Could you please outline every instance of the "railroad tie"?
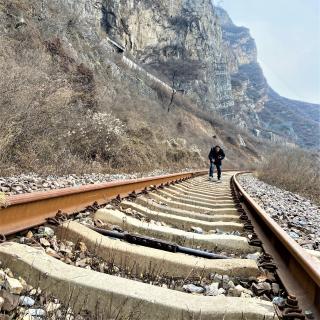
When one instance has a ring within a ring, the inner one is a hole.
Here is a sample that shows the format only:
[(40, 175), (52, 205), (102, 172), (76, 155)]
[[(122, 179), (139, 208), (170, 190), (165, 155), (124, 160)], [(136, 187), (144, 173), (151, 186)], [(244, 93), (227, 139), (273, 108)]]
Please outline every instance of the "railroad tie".
[(135, 203), (145, 207), (148, 209), (165, 213), (187, 217), (207, 221), (224, 221), (226, 222), (231, 221), (238, 222), (240, 215), (237, 213), (232, 214), (226, 213), (228, 214), (216, 212), (212, 210), (208, 210), (202, 213), (175, 208), (173, 208), (161, 202), (154, 201), (153, 199), (147, 198), (143, 196), (139, 196), (135, 201)]
[(44, 250), (27, 246), (22, 244), (8, 242), (0, 245), (0, 260), (6, 265), (10, 265), (13, 272), (17, 273), (28, 280), (32, 286), (46, 288), (46, 292), (55, 296), (62, 301), (68, 301), (76, 313), (82, 310), (85, 304), (86, 309), (94, 314), (120, 314), (122, 318), (129, 319), (135, 309), (144, 320), (169, 320), (199, 318), (203, 320), (238, 320), (242, 318), (250, 320), (272, 320), (276, 319), (272, 302), (245, 298), (218, 296), (202, 296), (194, 295), (123, 278), (69, 265), (47, 255)]
[(213, 214), (219, 213), (228, 214), (235, 214), (237, 211), (234, 204), (230, 205), (211, 205), (209, 204), (207, 205), (204, 203), (200, 205), (196, 203), (192, 205), (192, 204), (183, 203), (178, 201), (172, 200), (170, 198), (166, 198), (158, 194), (154, 193), (150, 193), (149, 192), (148, 197), (165, 204), (173, 208), (176, 208), (190, 211), (202, 213), (209, 212)]
[(116, 240), (98, 233), (81, 224), (74, 221), (69, 221), (61, 225), (57, 231), (57, 236), (62, 240), (75, 242), (84, 241), (88, 249), (95, 253), (106, 261), (112, 260), (115, 264), (128, 268), (138, 274), (152, 271), (158, 274), (165, 274), (168, 276), (182, 277), (207, 276), (211, 273), (215, 273), (246, 278), (253, 276), (258, 276), (260, 273), (256, 261), (249, 259), (218, 259), (216, 260), (206, 259), (180, 253), (175, 253), (147, 247), (144, 247), (123, 241)]
[(131, 208), (132, 209), (143, 214), (148, 217), (155, 220), (175, 225), (178, 229), (189, 229), (193, 226), (201, 227), (204, 231), (208, 231), (214, 229), (218, 229), (225, 232), (232, 231), (243, 231), (243, 224), (236, 222), (225, 222), (224, 220), (225, 216), (220, 216), (219, 220), (213, 222), (200, 220), (193, 218), (178, 215), (174, 214), (163, 213), (160, 211), (154, 211), (147, 208), (134, 202), (125, 200), (121, 202), (121, 207), (125, 209)]
[(157, 193), (161, 196), (177, 201), (184, 203), (195, 205), (202, 205), (206, 207), (213, 207), (211, 208), (223, 206), (227, 207), (231, 206), (231, 208), (234, 204), (234, 203), (233, 199), (225, 199), (222, 197), (217, 197), (214, 199), (206, 200), (208, 199), (203, 199), (200, 197), (192, 197), (192, 198), (185, 195), (177, 194), (173, 194), (165, 189), (163, 190), (157, 190)]
[(241, 253), (251, 253), (256, 252), (260, 249), (254, 246), (250, 246), (246, 238), (241, 236), (218, 234), (220, 235), (212, 234), (200, 234), (189, 232), (174, 228), (155, 224), (147, 223), (126, 215), (122, 212), (118, 210), (106, 209), (99, 209), (95, 214), (94, 218), (105, 223), (118, 225), (128, 232), (138, 232), (152, 237), (156, 237), (167, 240), (190, 246), (198, 246), (203, 247), (209, 250), (223, 250)]

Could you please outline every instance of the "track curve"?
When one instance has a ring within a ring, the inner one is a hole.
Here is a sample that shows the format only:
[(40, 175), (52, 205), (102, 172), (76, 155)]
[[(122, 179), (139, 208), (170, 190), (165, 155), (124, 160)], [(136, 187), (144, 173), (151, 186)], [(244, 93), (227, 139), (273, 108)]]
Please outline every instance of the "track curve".
[[(222, 183), (207, 181), (205, 170), (164, 176), (94, 185), (9, 197), (6, 206), (0, 210), (0, 233), (9, 236), (51, 221), (60, 222), (55, 229), (59, 241), (83, 241), (91, 252), (104, 261), (112, 260), (123, 270), (129, 267), (136, 273), (134, 282), (132, 270), (123, 280), (94, 271), (88, 273), (56, 261), (44, 252), (34, 251), (14, 242), (5, 241), (0, 247), (0, 259), (22, 274), (27, 271), (37, 279), (41, 278), (43, 287), (58, 280), (62, 283), (58, 293), (53, 287), (50, 293), (58, 294), (66, 285), (89, 294), (92, 307), (98, 297), (104, 294), (106, 303), (116, 295), (120, 300), (127, 299), (129, 304), (142, 303), (141, 311), (146, 319), (155, 319), (152, 315), (157, 310), (160, 319), (173, 319), (190, 316), (208, 319), (273, 319), (277, 317), (285, 319), (304, 319), (304, 310), (312, 310), (314, 316), (318, 317), (320, 265), (292, 240), (285, 233), (244, 191), (238, 181), (236, 172), (226, 172)], [(146, 286), (137, 278), (152, 265), (166, 282), (175, 277), (178, 282), (191, 276), (203, 287), (204, 293), (198, 297), (182, 292), (182, 289), (160, 288), (155, 285)], [(140, 235), (116, 242), (109, 237), (101, 235), (98, 228), (92, 230), (73, 214), (84, 210), (89, 206), (92, 213), (90, 222), (109, 231), (116, 224), (122, 231)], [(47, 263), (46, 268), (59, 268), (58, 274), (50, 274), (45, 280), (43, 266), (29, 263), (37, 255)], [(212, 274), (222, 275), (222, 280), (217, 276), (217, 296), (208, 296), (208, 284)], [(219, 260), (206, 259), (195, 255), (200, 249), (222, 256)], [(97, 282), (90, 283), (74, 281), (70, 278), (73, 273), (80, 274), (84, 277), (95, 277)], [(107, 279), (118, 286), (119, 290), (99, 287), (99, 279)], [(264, 300), (272, 299), (278, 295), (283, 297), (284, 305), (276, 305)], [(223, 281), (223, 275), (232, 279), (237, 286), (231, 287)], [(191, 254), (179, 253), (176, 248), (185, 248)], [(142, 240), (135, 242), (140, 236), (159, 240)], [(133, 288), (125, 293), (120, 288)], [(150, 292), (149, 296), (140, 293), (146, 290)], [(71, 276), (59, 278), (64, 272)], [(129, 312), (130, 308), (124, 307), (124, 312)], [(154, 310), (149, 306), (152, 299)], [(215, 309), (209, 306), (215, 302)], [(137, 292), (137, 296), (132, 296), (133, 291)]]

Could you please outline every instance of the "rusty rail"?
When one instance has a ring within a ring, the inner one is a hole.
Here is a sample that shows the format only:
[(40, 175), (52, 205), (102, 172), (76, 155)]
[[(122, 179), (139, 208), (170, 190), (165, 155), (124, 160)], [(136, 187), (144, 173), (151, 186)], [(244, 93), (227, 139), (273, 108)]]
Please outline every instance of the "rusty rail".
[(60, 209), (64, 213), (69, 214), (83, 210), (88, 206), (95, 202), (99, 204), (107, 203), (118, 196), (125, 197), (129, 195), (133, 192), (140, 192), (152, 185), (157, 186), (176, 181), (187, 179), (198, 175), (207, 173), (207, 169), (200, 171), (196, 171), (172, 174), (168, 175), (112, 182), (59, 189), (50, 191), (10, 196), (6, 198), (7, 206), (0, 209), (0, 235), (9, 235), (36, 226), (43, 224), (47, 218), (54, 217)]
[(277, 267), (277, 273), (285, 288), (288, 294), (295, 297), (299, 303), (299, 307), (305, 310), (312, 310), (315, 319), (320, 319), (320, 264), (310, 255), (281, 228), (243, 189), (237, 180), (237, 176), (241, 173), (236, 173), (233, 178), (236, 187), (243, 197), (243, 204), (247, 210), (250, 219), (259, 238), (262, 242), (264, 250), (272, 256)]

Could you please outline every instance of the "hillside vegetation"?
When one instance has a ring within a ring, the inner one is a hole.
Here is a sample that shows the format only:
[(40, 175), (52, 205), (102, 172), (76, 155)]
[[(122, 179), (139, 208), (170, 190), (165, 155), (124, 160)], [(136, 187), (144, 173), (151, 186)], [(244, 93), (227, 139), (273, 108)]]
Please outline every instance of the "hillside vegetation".
[[(81, 23), (80, 17), (75, 17), (63, 7), (59, 9), (59, 1), (53, 1), (44, 11), (35, 0), (19, 0), (10, 1), (0, 0), (0, 67), (1, 71), (0, 84), (0, 175), (31, 171), (48, 174), (117, 171), (139, 171), (157, 168), (178, 169), (182, 167), (201, 167), (205, 164), (208, 151), (212, 143), (212, 134), (217, 136), (216, 141), (225, 147), (227, 155), (226, 166), (239, 167), (250, 166), (258, 159), (258, 155), (266, 146), (244, 131), (220, 119), (215, 113), (199, 109), (193, 101), (180, 95), (175, 96), (171, 106), (172, 93), (165, 91), (121, 63), (118, 54), (105, 45), (99, 47), (86, 37), (88, 30)], [(239, 134), (244, 139), (246, 146), (240, 146)]]

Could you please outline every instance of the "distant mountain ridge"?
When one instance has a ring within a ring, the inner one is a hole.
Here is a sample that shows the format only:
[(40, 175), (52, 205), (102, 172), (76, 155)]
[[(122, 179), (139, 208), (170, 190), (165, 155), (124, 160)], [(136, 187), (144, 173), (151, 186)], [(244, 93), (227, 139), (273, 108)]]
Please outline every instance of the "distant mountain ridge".
[[(245, 125), (257, 135), (261, 135), (273, 139), (274, 134), (281, 136), (304, 147), (320, 149), (320, 105), (290, 99), (283, 97), (278, 94), (269, 86), (261, 68), (257, 61), (257, 50), (255, 42), (247, 28), (234, 25), (227, 12), (220, 7), (216, 7), (215, 12), (218, 17), (222, 30), (222, 37), (227, 54), (228, 67), (231, 75), (232, 90), (235, 106), (232, 108), (225, 108), (222, 112), (227, 118), (239, 121), (245, 121)], [(251, 112), (255, 113), (255, 117), (248, 119), (247, 112), (248, 108), (251, 108)]]

